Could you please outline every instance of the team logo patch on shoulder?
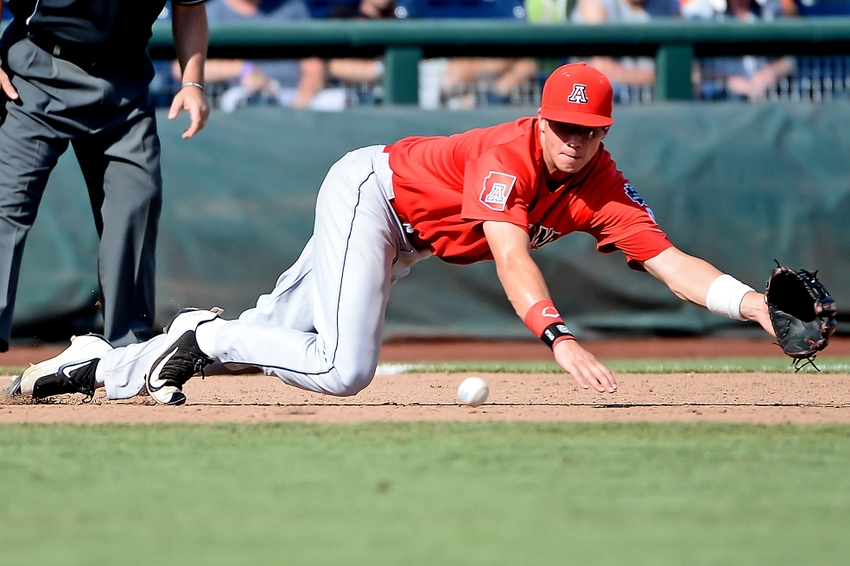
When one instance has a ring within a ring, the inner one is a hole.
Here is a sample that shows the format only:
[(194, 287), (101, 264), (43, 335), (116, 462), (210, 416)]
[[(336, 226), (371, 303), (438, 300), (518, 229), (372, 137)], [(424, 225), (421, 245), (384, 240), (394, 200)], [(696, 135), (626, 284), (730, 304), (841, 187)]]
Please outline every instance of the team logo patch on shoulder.
[(635, 202), (641, 206), (646, 206), (646, 202), (644, 200), (637, 191), (634, 186), (627, 182), (624, 186), (624, 190), (626, 194), (631, 200)]
[(637, 191), (634, 186), (627, 182), (624, 186), (624, 190), (627, 196), (633, 201), (645, 209), (653, 221), (657, 223), (654, 214), (652, 210), (647, 204)]
[(489, 208), (496, 211), (504, 211), (510, 194), (516, 181), (516, 177), (511, 175), (494, 171), (490, 171), (486, 178), (484, 179), (483, 188), (479, 198), (480, 202)]

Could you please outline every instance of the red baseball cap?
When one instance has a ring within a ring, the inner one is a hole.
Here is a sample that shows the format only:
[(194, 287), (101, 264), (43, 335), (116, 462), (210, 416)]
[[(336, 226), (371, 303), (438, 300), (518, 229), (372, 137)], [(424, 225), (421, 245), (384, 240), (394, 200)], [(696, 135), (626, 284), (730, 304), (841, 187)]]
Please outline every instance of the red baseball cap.
[(544, 85), (539, 115), (548, 120), (591, 127), (609, 126), (612, 124), (613, 90), (609, 81), (600, 71), (583, 63), (574, 63), (559, 67), (549, 76)]

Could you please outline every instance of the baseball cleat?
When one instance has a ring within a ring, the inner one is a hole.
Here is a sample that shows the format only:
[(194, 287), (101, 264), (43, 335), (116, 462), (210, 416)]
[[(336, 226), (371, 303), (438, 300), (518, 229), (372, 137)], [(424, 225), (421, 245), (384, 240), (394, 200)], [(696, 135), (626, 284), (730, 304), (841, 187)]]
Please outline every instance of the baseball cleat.
[(222, 309), (215, 307), (209, 310), (197, 309), (181, 309), (166, 329), (166, 334), (173, 339), (165, 351), (155, 362), (146, 376), (146, 387), (149, 394), (157, 403), (167, 405), (183, 405), (186, 401), (186, 397), (182, 390), (183, 385), (193, 376), (214, 361), (199, 349), (195, 336), (195, 331), (198, 326), (217, 318), (223, 313)]
[(88, 334), (83, 336), (72, 337), (70, 346), (55, 357), (30, 366), (4, 391), (11, 396), (30, 396), (34, 399), (40, 399), (56, 395), (70, 393), (82, 393), (91, 398), (95, 393), (95, 371), (100, 358), (113, 347), (102, 335)]

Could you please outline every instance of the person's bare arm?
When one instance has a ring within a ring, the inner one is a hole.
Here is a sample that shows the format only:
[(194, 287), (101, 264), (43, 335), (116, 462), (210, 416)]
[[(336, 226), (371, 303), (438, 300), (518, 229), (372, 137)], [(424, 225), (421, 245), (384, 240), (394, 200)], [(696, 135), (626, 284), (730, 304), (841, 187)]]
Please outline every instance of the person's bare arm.
[(636, 60), (634, 65), (627, 65), (617, 59), (612, 57), (597, 56), (589, 59), (588, 64), (594, 67), (604, 74), (612, 83), (620, 83), (628, 85), (652, 85), (655, 81), (655, 69), (654, 65), (644, 65), (641, 60)]
[[(240, 78), (245, 70), (246, 61), (239, 59), (209, 59), (205, 61), (204, 70), (205, 84), (225, 83)], [(179, 66), (179, 63), (175, 63), (176, 71), (175, 79), (182, 80), (182, 70)]]
[(315, 57), (310, 57), (299, 61), (300, 76), (297, 89), (297, 94), (292, 107), (299, 108), (308, 108), (311, 102), (315, 97), (324, 87), (326, 79), (325, 72), (325, 64), (323, 60)]
[[(483, 229), (494, 258), (499, 279), (517, 315), (524, 319), (532, 306), (541, 301), (550, 299), (550, 295), (541, 271), (530, 255), (530, 242), (528, 234), (521, 227), (505, 222), (488, 221), (483, 224)], [(591, 387), (600, 392), (614, 392), (617, 388), (617, 383), (611, 371), (603, 365), (574, 339), (563, 339), (555, 343), (553, 353), (558, 364), (574, 378), (578, 385), (585, 389)]]
[(762, 101), (767, 95), (769, 89), (773, 87), (783, 78), (793, 73), (796, 67), (795, 59), (788, 57), (784, 57), (770, 62), (762, 68), (747, 76), (739, 75), (730, 76), (727, 80), (727, 88), (733, 93), (746, 96), (752, 101)]
[(531, 58), (519, 58), (517, 59), (507, 60), (507, 65), (494, 81), (493, 88), (500, 96), (507, 96), (524, 84), (533, 80), (537, 73), (538, 67), (536, 60)]
[(575, 9), (579, 10), (580, 23), (585, 24), (598, 24), (606, 22), (609, 20), (609, 15), (604, 5), (597, 0), (580, 0), (577, 7)]
[[(673, 293), (682, 299), (706, 308), (708, 291), (714, 281), (724, 273), (704, 260), (687, 254), (674, 247), (671, 247), (643, 263), (643, 267), (652, 275), (667, 285)], [(744, 295), (740, 304), (740, 315), (747, 320), (758, 322), (770, 335), (774, 335), (763, 293), (752, 291)]]
[(204, 85), (204, 71), (208, 41), (208, 23), (204, 4), (185, 5), (175, 4), (173, 8), (172, 27), (178, 63), (182, 74), (181, 82), (185, 85), (175, 96), (168, 115), (169, 119), (175, 119), (181, 110), (188, 111), (191, 121), (190, 125), (182, 134), (183, 139), (191, 138), (204, 127), (210, 112), (209, 106), (204, 90), (192, 84)]
[(382, 71), (383, 65), (379, 60), (361, 59), (338, 58), (332, 59), (328, 62), (328, 75), (332, 78), (345, 82), (354, 83), (370, 83), (377, 82), (382, 76)]

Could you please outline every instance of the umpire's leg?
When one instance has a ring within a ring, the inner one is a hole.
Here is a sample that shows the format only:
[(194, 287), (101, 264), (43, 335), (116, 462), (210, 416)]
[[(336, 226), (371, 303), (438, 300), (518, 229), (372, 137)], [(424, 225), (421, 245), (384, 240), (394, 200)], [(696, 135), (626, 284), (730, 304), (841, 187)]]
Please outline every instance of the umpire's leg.
[(99, 278), (103, 301), (104, 335), (114, 345), (119, 346), (145, 340), (152, 336), (155, 310), (155, 253), (158, 225), (162, 203), (162, 181), (160, 165), (160, 147), (153, 111), (143, 105), (122, 122), (106, 131), (75, 140), (73, 146), (86, 181), (100, 238), (99, 261)]
[(0, 351), (8, 351), (12, 319), (21, 262), (27, 235), (34, 222), (49, 175), (68, 144), (68, 135), (59, 134), (50, 125), (49, 117), (44, 113), (54, 99), (34, 83), (24, 80), (22, 76), (36, 76), (46, 66), (37, 58), (31, 58), (20, 52), (30, 46), (15, 46), (14, 57), (10, 56), (8, 65), (15, 65), (12, 81), (20, 96), (19, 101), (5, 101), (5, 110), (0, 110)]

